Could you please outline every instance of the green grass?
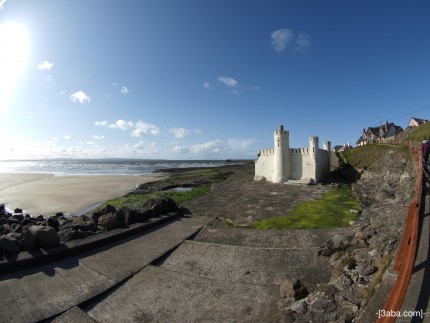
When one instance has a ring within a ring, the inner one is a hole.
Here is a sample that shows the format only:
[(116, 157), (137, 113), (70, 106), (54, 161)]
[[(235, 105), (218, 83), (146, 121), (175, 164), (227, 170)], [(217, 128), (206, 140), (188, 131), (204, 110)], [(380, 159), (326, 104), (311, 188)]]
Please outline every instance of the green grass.
[(177, 204), (181, 204), (186, 201), (194, 199), (207, 194), (211, 189), (211, 185), (205, 185), (203, 186), (194, 188), (190, 191), (178, 192), (162, 192), (162, 194), (167, 196), (173, 199), (176, 203)]
[(287, 214), (286, 216), (263, 219), (256, 222), (253, 227), (257, 229), (305, 229), (324, 228), (341, 227), (348, 226), (350, 221), (355, 220), (357, 217), (348, 210), (353, 209), (362, 212), (361, 206), (354, 196), (350, 186), (343, 186), (334, 188), (320, 199), (307, 202), (301, 204)]
[(424, 139), (425, 139), (429, 140), (430, 136), (430, 123), (425, 123), (416, 128), (412, 129), (408, 136), (408, 140), (414, 141), (418, 141), (420, 142)]
[(179, 205), (186, 201), (194, 199), (207, 194), (211, 189), (211, 185), (205, 185), (200, 187), (194, 188), (190, 191), (178, 192), (173, 192), (159, 191), (151, 194), (135, 195), (132, 194), (117, 198), (109, 200), (104, 204), (109, 204), (115, 207), (115, 208), (126, 207), (133, 209), (141, 209), (144, 203), (151, 198), (154, 194), (158, 194), (170, 197)]
[(124, 206), (128, 207), (132, 209), (140, 209), (144, 206), (142, 205), (154, 195), (152, 194), (146, 194), (142, 195), (127, 195), (122, 197), (116, 198), (110, 200), (105, 203), (113, 206), (117, 209)]
[(360, 169), (364, 169), (370, 166), (376, 162), (387, 150), (392, 150), (396, 153), (402, 154), (409, 155), (409, 148), (405, 146), (401, 145), (377, 144), (369, 144), (367, 145), (360, 146), (353, 149), (347, 150), (341, 153), (342, 157), (350, 164), (354, 167)]

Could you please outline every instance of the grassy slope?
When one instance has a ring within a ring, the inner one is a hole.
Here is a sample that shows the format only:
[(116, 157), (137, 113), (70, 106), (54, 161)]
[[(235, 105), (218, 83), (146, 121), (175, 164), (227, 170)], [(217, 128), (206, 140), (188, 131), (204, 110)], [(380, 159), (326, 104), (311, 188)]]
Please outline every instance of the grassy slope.
[(356, 216), (350, 212), (351, 208), (360, 212), (362, 211), (360, 204), (354, 196), (350, 186), (342, 186), (334, 188), (328, 193), (321, 198), (313, 201), (306, 202), (301, 204), (291, 211), (285, 216), (281, 217), (277, 217), (259, 220), (254, 224), (254, 228), (259, 229), (304, 229), (339, 227), (348, 226), (350, 221), (355, 220)]
[(393, 150), (398, 153), (403, 154), (409, 154), (409, 150), (408, 147), (400, 145), (376, 144), (369, 144), (371, 145), (366, 145), (342, 152), (342, 156), (350, 164), (357, 169), (365, 169), (375, 163), (380, 156), (389, 150)]
[(424, 139), (430, 140), (430, 122), (419, 126), (411, 130), (408, 136), (408, 140), (414, 141), (418, 141), (420, 142)]

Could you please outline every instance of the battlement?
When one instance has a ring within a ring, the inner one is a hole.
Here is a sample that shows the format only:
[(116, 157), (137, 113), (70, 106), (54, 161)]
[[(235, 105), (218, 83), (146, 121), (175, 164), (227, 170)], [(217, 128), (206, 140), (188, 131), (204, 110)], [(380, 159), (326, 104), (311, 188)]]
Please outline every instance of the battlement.
[(310, 148), (291, 148), (290, 151), (291, 154), (308, 155), (310, 154), (309, 149)]
[(260, 156), (270, 156), (274, 155), (274, 149), (261, 149), (259, 153)]

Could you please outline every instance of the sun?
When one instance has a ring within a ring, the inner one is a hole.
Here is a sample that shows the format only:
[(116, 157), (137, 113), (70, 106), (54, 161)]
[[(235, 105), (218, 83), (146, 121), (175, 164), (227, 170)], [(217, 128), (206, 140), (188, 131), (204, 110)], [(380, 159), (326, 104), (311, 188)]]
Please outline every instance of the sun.
[(7, 107), (13, 99), (13, 93), (24, 70), (29, 54), (30, 46), (28, 33), (25, 27), (21, 24), (10, 22), (0, 24), (0, 112), (7, 110)]

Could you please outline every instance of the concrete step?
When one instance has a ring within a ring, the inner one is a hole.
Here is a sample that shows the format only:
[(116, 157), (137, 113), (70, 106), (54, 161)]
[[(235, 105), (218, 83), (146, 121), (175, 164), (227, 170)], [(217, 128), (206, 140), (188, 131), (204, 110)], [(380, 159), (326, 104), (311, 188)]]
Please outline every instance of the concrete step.
[(92, 250), (85, 254), (30, 268), (4, 274), (0, 274), (0, 322), (32, 322), (46, 319), (62, 313), (73, 307), (91, 299), (118, 285), (131, 276), (176, 247), (199, 230), (204, 225), (192, 219), (186, 218), (180, 218), (158, 228), (136, 234), (120, 240)]
[(318, 247), (324, 244), (336, 234), (342, 234), (346, 235), (351, 234), (352, 231), (350, 227), (341, 228), (319, 229), (282, 230), (265, 230), (234, 228), (212, 228), (208, 225), (196, 236), (195, 240), (198, 241), (219, 244), (242, 246), (281, 248), (309, 248)]
[(229, 281), (216, 281), (212, 279), (170, 271), (160, 267), (148, 266), (132, 278), (125, 284), (100, 303), (87, 312), (96, 322), (124, 322), (128, 321), (143, 322), (271, 322), (277, 311), (277, 303), (279, 296), (279, 286), (275, 284), (253, 284), (233, 283)]
[(285, 277), (292, 275), (296, 277), (298, 276), (307, 281), (311, 278), (306, 276), (315, 276), (320, 281), (329, 280), (330, 271), (321, 266), (320, 261), (325, 259), (316, 259), (316, 249), (312, 248), (293, 249), (252, 247), (242, 246), (222, 245), (192, 241), (184, 241), (161, 265), (162, 268), (177, 272), (223, 281), (258, 284), (280, 284)]

